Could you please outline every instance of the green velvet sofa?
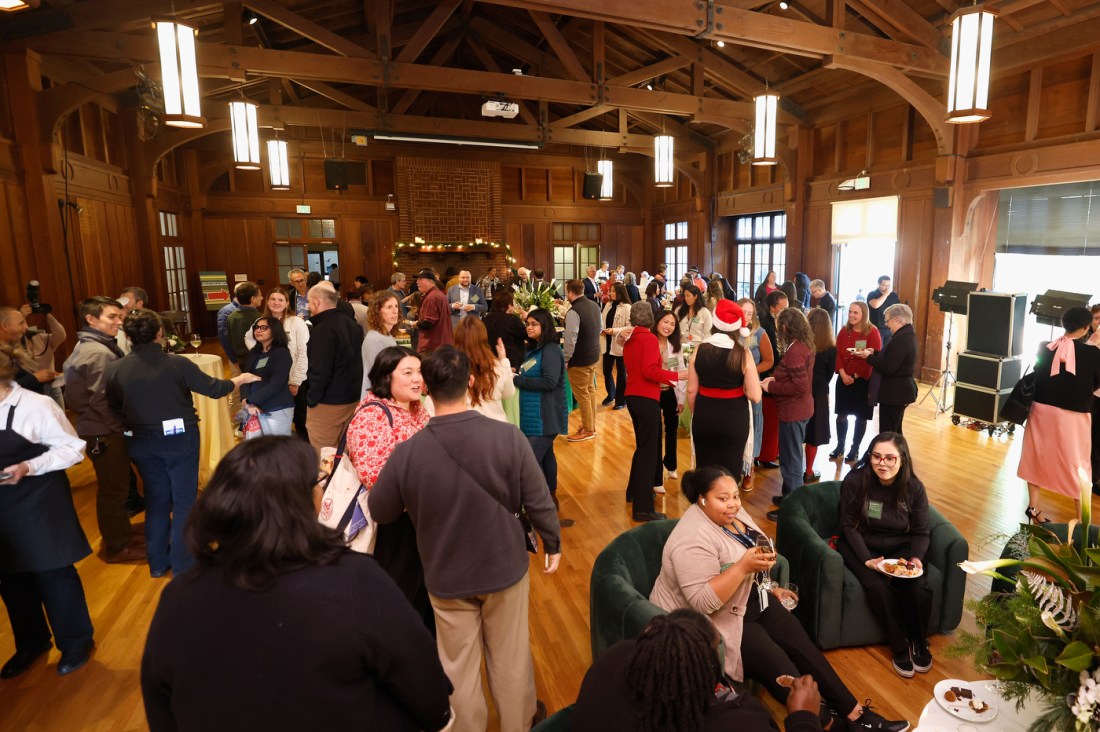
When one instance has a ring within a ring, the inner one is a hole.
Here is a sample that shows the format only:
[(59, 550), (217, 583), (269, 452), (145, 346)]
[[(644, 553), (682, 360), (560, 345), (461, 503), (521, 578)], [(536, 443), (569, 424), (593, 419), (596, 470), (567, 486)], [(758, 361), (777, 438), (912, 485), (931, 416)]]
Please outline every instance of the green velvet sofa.
[(573, 705), (570, 705), (549, 716), (531, 729), (531, 732), (567, 732), (570, 728), (570, 719), (573, 709)]
[[(887, 641), (885, 625), (873, 612), (855, 575), (846, 568), (840, 554), (828, 546), (829, 538), (840, 535), (839, 514), (840, 482), (833, 481), (800, 487), (784, 499), (779, 511), (776, 541), (776, 549), (790, 563), (790, 580), (799, 587), (800, 602), (794, 613), (821, 649), (879, 644)], [(966, 575), (957, 565), (968, 558), (968, 542), (934, 507), (929, 507), (930, 545), (924, 566), (934, 594), (929, 630), (933, 633), (953, 630), (960, 624), (963, 609)]]
[[(636, 638), (644, 626), (654, 617), (665, 612), (647, 600), (661, 569), (663, 548), (678, 520), (664, 520), (646, 523), (622, 533), (606, 546), (596, 558), (592, 572), (590, 586), (590, 618), (592, 653), (593, 660), (610, 646), (622, 640)], [(782, 584), (788, 581), (787, 561), (780, 555), (771, 574)]]

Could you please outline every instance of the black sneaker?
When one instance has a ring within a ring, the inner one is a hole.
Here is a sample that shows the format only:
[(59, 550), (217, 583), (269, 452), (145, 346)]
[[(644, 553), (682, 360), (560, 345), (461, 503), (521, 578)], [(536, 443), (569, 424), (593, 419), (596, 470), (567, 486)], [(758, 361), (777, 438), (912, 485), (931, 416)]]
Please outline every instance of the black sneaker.
[(905, 678), (912, 678), (914, 674), (914, 666), (911, 659), (909, 650), (903, 652), (894, 654), (892, 664), (895, 671), (901, 676)]
[(922, 641), (918, 641), (911, 645), (911, 656), (912, 666), (915, 671), (919, 673), (926, 673), (930, 671), (933, 663), (933, 657), (926, 643)]
[(610, 396), (601, 401), (602, 406), (608, 406), (614, 402), (615, 401), (615, 397), (614, 396)]
[(778, 513), (779, 513), (778, 509), (774, 509), (767, 512), (765, 517), (770, 521), (777, 522), (778, 518)]
[(849, 729), (855, 732), (861, 732), (868, 730), (879, 732), (907, 732), (910, 728), (910, 724), (904, 720), (888, 721), (873, 710), (869, 698), (864, 702), (862, 712), (859, 718), (855, 720), (848, 720)]

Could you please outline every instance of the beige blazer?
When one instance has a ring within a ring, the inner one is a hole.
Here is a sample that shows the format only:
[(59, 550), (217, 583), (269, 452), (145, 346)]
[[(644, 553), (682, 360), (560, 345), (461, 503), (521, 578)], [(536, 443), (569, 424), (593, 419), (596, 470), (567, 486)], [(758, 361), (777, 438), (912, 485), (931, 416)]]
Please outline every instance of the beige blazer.
[[(753, 583), (747, 578), (727, 602), (722, 603), (707, 582), (719, 574), (723, 566), (739, 561), (748, 550), (709, 519), (697, 505), (693, 504), (685, 512), (663, 548), (661, 572), (650, 595), (650, 602), (669, 612), (682, 608), (691, 608), (708, 616), (721, 635), (725, 645), (725, 672), (735, 681), (744, 681), (743, 661), (740, 653), (745, 611)], [(736, 518), (763, 534), (743, 507)]]
[[(603, 329), (608, 309), (614, 306), (615, 310), (612, 326), (612, 338), (610, 354), (616, 357), (622, 356), (625, 343), (624, 335), (628, 337), (627, 331), (632, 331), (629, 321), (631, 307), (629, 303), (614, 303), (608, 302), (602, 307), (601, 324), (601, 330)], [(602, 333), (599, 338), (601, 354), (607, 353), (606, 338)]]

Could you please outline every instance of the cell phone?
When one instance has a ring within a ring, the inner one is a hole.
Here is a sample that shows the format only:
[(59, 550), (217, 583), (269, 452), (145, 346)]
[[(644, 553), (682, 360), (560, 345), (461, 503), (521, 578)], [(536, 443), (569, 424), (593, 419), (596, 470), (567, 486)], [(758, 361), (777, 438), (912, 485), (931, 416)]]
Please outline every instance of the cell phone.
[(0, 481), (8, 480), (9, 479), (13, 477), (14, 477), (14, 473), (6, 472), (4, 473), (0, 473)]

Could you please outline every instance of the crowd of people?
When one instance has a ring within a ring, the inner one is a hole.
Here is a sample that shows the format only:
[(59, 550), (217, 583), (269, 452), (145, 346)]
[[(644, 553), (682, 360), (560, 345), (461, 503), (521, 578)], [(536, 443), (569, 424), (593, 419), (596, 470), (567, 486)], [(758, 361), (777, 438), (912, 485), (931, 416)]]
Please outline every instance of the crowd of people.
[[(66, 335), (52, 317), (28, 339), (29, 308), (0, 308), (0, 485), (0, 575), (0, 589), (16, 640), (16, 653), (0, 670), (0, 679), (21, 675), (56, 643), (61, 675), (82, 667), (94, 650), (92, 623), (75, 563), (92, 552), (74, 511), (65, 471), (89, 455), (97, 479), (96, 516), (106, 563), (147, 561), (151, 577), (179, 577), (165, 589), (150, 630), (140, 679), (152, 729), (209, 728), (214, 710), (232, 708), (245, 726), (363, 721), (350, 710), (369, 707), (380, 729), (483, 730), (488, 716), (481, 667), (503, 730), (526, 730), (546, 712), (536, 697), (528, 627), (528, 550), (545, 553), (545, 573), (559, 566), (565, 518), (559, 517), (557, 437), (571, 444), (597, 440), (601, 409), (627, 409), (636, 442), (624, 489), (634, 522), (664, 519), (653, 498), (676, 479), (689, 506), (666, 544), (651, 601), (671, 614), (598, 659), (580, 691), (575, 728), (588, 730), (629, 716), (639, 729), (716, 729), (737, 719), (751, 730), (775, 725), (739, 685), (754, 678), (790, 710), (786, 729), (906, 730), (908, 722), (886, 720), (848, 690), (784, 605), (792, 590), (763, 581), (776, 561), (770, 540), (740, 504), (760, 470), (778, 470), (782, 484), (768, 518), (775, 521), (784, 498), (821, 478), (813, 468), (819, 447), (854, 466), (841, 487), (839, 552), (888, 626), (894, 671), (907, 678), (932, 668), (927, 632), (932, 593), (926, 580), (893, 583), (877, 569), (884, 556), (902, 556), (921, 567), (928, 544), (928, 501), (902, 432), (905, 410), (916, 398), (917, 341), (911, 312), (883, 276), (869, 298), (852, 302), (837, 330), (837, 303), (822, 281), (801, 274), (782, 284), (771, 271), (752, 298), (740, 298), (718, 272), (705, 279), (694, 266), (672, 284), (663, 265), (640, 277), (604, 262), (559, 285), (538, 269), (490, 270), (476, 281), (469, 270), (392, 275), (389, 288), (376, 291), (361, 277), (345, 299), (331, 279), (292, 269), (287, 290), (242, 281), (216, 320), (231, 379), (214, 378), (164, 348), (174, 324), (150, 309), (142, 287), (81, 302), (76, 346), (59, 373), (48, 359)], [(1100, 309), (1073, 308), (1064, 315), (1065, 336), (1039, 349), (1036, 392), (1019, 471), (1030, 487), (1027, 518), (1042, 522), (1039, 488), (1079, 496), (1076, 478), (1051, 466), (1077, 464), (1097, 449), (1088, 418), (1100, 373)], [(199, 432), (193, 393), (226, 400), (243, 442), (222, 460), (201, 497), (198, 493)], [(550, 288), (555, 310), (516, 307), (517, 293)], [(262, 701), (278, 692), (309, 697), (311, 706), (290, 712)], [(677, 451), (681, 424), (688, 425), (694, 459), (681, 479)], [(335, 509), (340, 475), (351, 475), (352, 495)], [(214, 647), (238, 660), (215, 669), (205, 662)], [(862, 448), (877, 405), (879, 432)], [(33, 528), (44, 511), (51, 517), (47, 535)], [(130, 518), (143, 510), (144, 529), (136, 533)], [(344, 549), (369, 545), (373, 560)], [(601, 403), (596, 376), (601, 369), (606, 391)], [(368, 633), (356, 630), (363, 616), (372, 617)], [(286, 658), (302, 660), (287, 675)], [(1057, 448), (1066, 460), (1043, 459)]]

